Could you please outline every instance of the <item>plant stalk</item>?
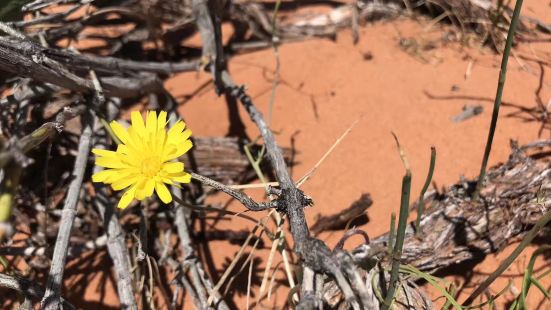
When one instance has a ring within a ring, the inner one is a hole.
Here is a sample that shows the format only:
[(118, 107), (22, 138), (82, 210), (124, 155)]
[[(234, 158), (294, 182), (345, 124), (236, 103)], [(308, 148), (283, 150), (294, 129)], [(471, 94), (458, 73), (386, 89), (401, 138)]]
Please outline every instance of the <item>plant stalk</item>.
[(512, 19), (509, 28), (502, 58), (501, 66), (495, 100), (493, 110), (491, 122), (486, 145), (479, 176), (476, 187), (472, 197), (474, 201), (479, 198), (481, 188), (482, 188), (486, 172), (487, 165), (492, 145), (496, 127), (506, 78), (508, 60), (512, 46), (514, 36), (518, 22), (523, 1), (524, 0), (517, 0), (515, 6)]

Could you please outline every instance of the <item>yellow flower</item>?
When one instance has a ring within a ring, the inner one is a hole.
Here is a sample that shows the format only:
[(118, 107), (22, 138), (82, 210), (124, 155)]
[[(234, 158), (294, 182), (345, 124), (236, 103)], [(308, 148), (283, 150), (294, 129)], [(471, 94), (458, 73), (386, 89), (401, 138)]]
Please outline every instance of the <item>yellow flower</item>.
[(115, 152), (101, 149), (93, 149), (92, 152), (97, 155), (95, 164), (107, 169), (94, 174), (92, 178), (93, 182), (102, 182), (110, 185), (116, 191), (122, 190), (129, 187), (118, 202), (118, 208), (125, 208), (131, 203), (133, 199), (142, 200), (153, 195), (154, 190), (164, 203), (172, 202), (172, 195), (165, 184), (189, 183), (192, 176), (184, 171), (184, 163), (172, 161), (185, 154), (192, 147), (192, 143), (189, 139), (192, 130), (185, 129), (186, 125), (183, 121), (179, 121), (166, 132), (167, 116), (166, 111), (160, 111), (158, 118), (155, 111), (148, 111), (145, 124), (141, 114), (135, 110), (131, 115), (131, 126), (127, 129), (115, 121), (111, 122), (110, 127), (121, 142)]

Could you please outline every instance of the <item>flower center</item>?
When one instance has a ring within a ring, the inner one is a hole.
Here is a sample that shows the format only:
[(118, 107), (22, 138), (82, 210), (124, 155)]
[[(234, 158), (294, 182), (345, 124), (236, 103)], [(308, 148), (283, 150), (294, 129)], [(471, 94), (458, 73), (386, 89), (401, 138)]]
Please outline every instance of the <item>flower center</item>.
[(141, 173), (146, 176), (149, 177), (154, 177), (161, 169), (161, 161), (159, 157), (157, 156), (152, 156), (154, 157), (149, 157), (143, 160), (141, 168)]

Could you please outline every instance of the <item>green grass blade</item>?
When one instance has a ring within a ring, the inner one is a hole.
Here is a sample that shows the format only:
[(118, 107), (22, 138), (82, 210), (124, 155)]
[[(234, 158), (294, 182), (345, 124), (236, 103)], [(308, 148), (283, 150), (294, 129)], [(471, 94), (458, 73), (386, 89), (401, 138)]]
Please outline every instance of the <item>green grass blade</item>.
[(524, 0), (517, 0), (515, 6), (508, 32), (505, 46), (502, 58), (501, 66), (494, 104), (491, 122), (486, 145), (479, 176), (475, 190), (473, 194), (473, 199), (478, 199), (480, 191), (483, 185), (484, 178), (485, 178), (488, 159), (490, 154), (498, 118), (507, 71), (507, 65), (512, 45), (515, 32), (518, 22), (523, 1)]
[(417, 216), (415, 224), (416, 235), (420, 237), (420, 223), (422, 215), (424, 211), (424, 196), (430, 185), (432, 179), (435, 166), (436, 156), (436, 150), (433, 145), (431, 148), (431, 156), (428, 174), (423, 187), (421, 191), (420, 196), (418, 202)]
[[(543, 245), (534, 251), (524, 272), (523, 281), (521, 292), (519, 299), (519, 305), (521, 309), (526, 309), (526, 298), (531, 285), (531, 284), (535, 283), (531, 280), (533, 279), (534, 267), (537, 257), (547, 251), (551, 249), (551, 245)], [(534, 280), (539, 283), (535, 278)]]
[(396, 216), (395, 212), (392, 212), (391, 214), (391, 218), (389, 234), (388, 241), (388, 252), (390, 256), (392, 252), (393, 251), (395, 235), (395, 228)]
[(441, 286), (438, 283), (436, 278), (410, 265), (403, 265), (401, 269), (403, 273), (408, 273), (418, 278), (422, 278), (428, 282), (432, 286), (441, 294), (445, 297), (450, 304), (455, 308), (453, 309), (459, 310), (463, 309), (462, 307), (453, 296), (448, 293), (446, 289)]
[(551, 295), (547, 292), (545, 287), (535, 278), (532, 277), (531, 279), (531, 283), (538, 288), (541, 292), (547, 299), (551, 299)]
[(400, 145), (396, 135), (393, 134), (402, 160), (406, 169), (406, 173), (402, 180), (402, 186), (401, 199), (398, 223), (396, 234), (396, 239), (391, 257), (392, 263), (391, 273), (389, 286), (382, 308), (384, 310), (389, 309), (393, 301), (397, 286), (399, 276), (400, 262), (405, 236), (405, 232), (407, 227), (407, 221), (409, 210), (409, 206), (411, 186), (411, 171), (406, 157), (404, 151)]
[[(455, 297), (456, 293), (455, 284), (454, 286), (453, 283), (450, 286), (449, 290), (446, 291), (449, 291), (450, 296), (454, 297), (455, 301), (456, 299)], [(451, 301), (447, 299), (445, 304), (443, 305), (442, 310), (448, 310), (451, 305), (452, 307), (452, 305)]]
[(494, 301), (506, 292), (509, 291), (513, 281), (509, 281), (508, 285), (506, 286), (499, 292), (495, 295), (490, 296), (490, 298), (486, 301), (474, 306), (470, 306), (463, 309), (481, 309), (485, 306), (488, 305), (488, 309), (493, 309)]

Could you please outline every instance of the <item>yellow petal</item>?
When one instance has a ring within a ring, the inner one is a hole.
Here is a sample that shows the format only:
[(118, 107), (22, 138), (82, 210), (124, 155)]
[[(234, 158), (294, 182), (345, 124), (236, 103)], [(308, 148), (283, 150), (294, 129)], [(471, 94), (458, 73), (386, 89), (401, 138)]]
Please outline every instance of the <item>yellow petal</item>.
[(111, 185), (114, 190), (117, 191), (121, 190), (128, 187), (129, 186), (134, 184), (137, 182), (137, 178), (136, 176), (134, 177), (129, 177), (118, 180)]
[(137, 182), (136, 189), (135, 198), (139, 200), (142, 200), (146, 198), (145, 187), (146, 183), (146, 179), (143, 177)]
[(159, 114), (157, 122), (157, 132), (164, 131), (165, 128), (167, 123), (167, 112), (165, 111), (161, 111)]
[(139, 170), (138, 172), (137, 169), (133, 168), (122, 168), (118, 169), (111, 169), (109, 170), (114, 172), (112, 176), (111, 176), (102, 183), (110, 184), (118, 182), (128, 178), (133, 177), (139, 174)]
[(136, 128), (132, 127), (131, 126), (128, 130), (129, 140), (127, 144), (131, 150), (132, 151), (139, 154), (139, 151), (144, 149), (144, 140), (146, 137), (145, 130), (141, 135)]
[(157, 116), (155, 111), (148, 111), (147, 115), (146, 126), (146, 130), (148, 133), (149, 134), (153, 134), (156, 132), (157, 128)]
[(161, 182), (156, 182), (155, 185), (155, 190), (157, 194), (163, 203), (167, 204), (171, 202), (172, 201), (172, 197), (170, 193), (170, 192), (165, 184)]
[(178, 173), (183, 171), (184, 169), (184, 164), (180, 162), (167, 162), (169, 163), (164, 163), (162, 169), (163, 170), (168, 173)]
[(167, 145), (180, 145), (184, 143), (190, 137), (192, 133), (191, 130), (187, 129), (186, 130), (180, 133), (171, 135), (167, 139)]
[(119, 154), (118, 159), (119, 157), (120, 161), (130, 167), (138, 168), (141, 167), (143, 160), (142, 156), (141, 158), (141, 153), (137, 151), (131, 151), (127, 153), (129, 154)]
[(173, 175), (169, 176), (170, 179), (177, 182), (182, 183), (190, 183), (191, 181), (191, 174), (185, 172), (181, 172), (183, 173), (177, 175)]
[(183, 143), (175, 146), (176, 150), (164, 155), (163, 160), (167, 161), (180, 157), (192, 148), (193, 144), (191, 140), (187, 140)]
[(170, 157), (174, 154), (172, 153), (176, 153), (177, 149), (175, 145), (165, 145), (162, 155), (162, 159), (163, 163), (165, 161), (171, 160), (167, 158), (173, 158), (175, 157)]
[(117, 147), (117, 149), (116, 153), (121, 154), (128, 154), (130, 153), (129, 150), (128, 146), (123, 144), (119, 144)]
[(185, 128), (185, 124), (183, 121), (179, 121), (170, 128), (167, 134), (167, 144), (178, 144), (179, 140), (178, 141), (178, 137), (182, 132)]
[(149, 197), (153, 195), (155, 184), (156, 183), (154, 179), (151, 178), (146, 181), (144, 188), (144, 192), (146, 197)]
[(185, 140), (189, 138), (192, 134), (192, 131), (189, 129), (187, 129), (183, 131), (179, 136), (180, 139)]
[(145, 127), (143, 119), (141, 113), (138, 111), (133, 111), (131, 114), (131, 118), (132, 126), (136, 131), (139, 134), (143, 136), (145, 132)]
[(123, 194), (117, 206), (117, 207), (121, 209), (125, 209), (132, 201), (134, 199), (135, 191), (135, 186), (133, 186)]
[(187, 140), (181, 144), (177, 145), (177, 148), (176, 157), (180, 157), (192, 148), (193, 144), (191, 140)]
[(127, 130), (119, 123), (115, 121), (110, 122), (110, 126), (115, 134), (121, 141), (123, 143), (127, 143), (129, 139), (129, 136)]
[(107, 168), (126, 168), (129, 166), (123, 163), (122, 163), (118, 157), (98, 157), (95, 162), (97, 166), (99, 166)]
[(172, 178), (168, 177), (161, 177), (160, 180), (160, 182), (162, 182), (166, 184), (173, 185), (178, 185), (172, 181)]
[(92, 175), (92, 181), (95, 182), (105, 182), (111, 178), (115, 177), (117, 174), (117, 172), (113, 170), (102, 170)]

